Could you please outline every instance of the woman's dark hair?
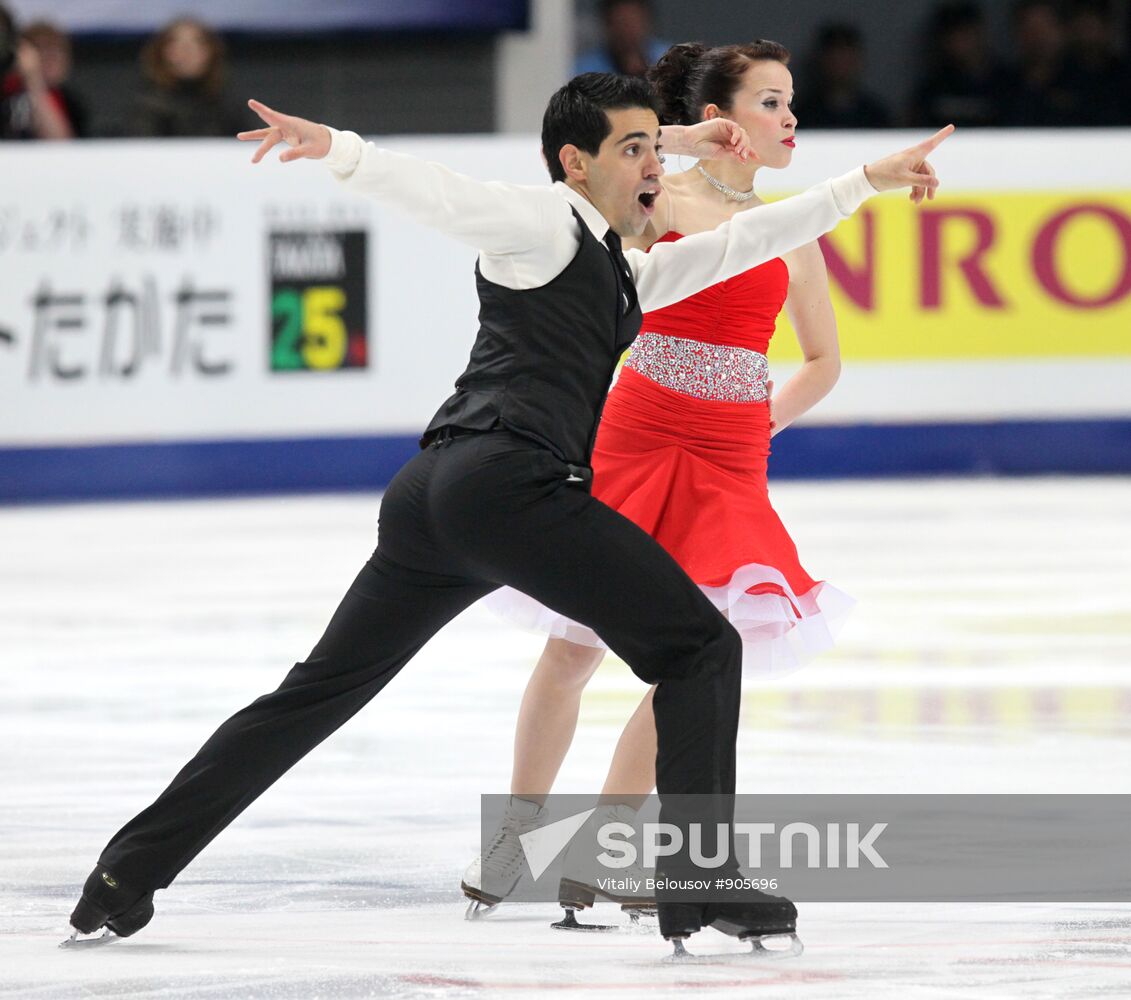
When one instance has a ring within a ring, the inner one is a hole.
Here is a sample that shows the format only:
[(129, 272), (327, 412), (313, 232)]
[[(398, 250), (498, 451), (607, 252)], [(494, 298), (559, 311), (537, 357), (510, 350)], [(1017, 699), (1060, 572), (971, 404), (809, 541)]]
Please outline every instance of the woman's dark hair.
[(184, 26), (192, 27), (199, 32), (209, 53), (209, 58), (200, 82), (202, 90), (211, 97), (217, 97), (222, 92), (225, 76), (225, 47), (222, 39), (212, 28), (195, 18), (180, 17), (166, 25), (146, 42), (141, 54), (141, 63), (145, 75), (162, 90), (173, 89), (179, 83), (165, 60), (165, 47), (176, 30)]
[(652, 90), (643, 79), (606, 73), (587, 73), (575, 77), (553, 94), (544, 113), (541, 136), (543, 152), (552, 181), (565, 181), (565, 173), (559, 161), (559, 152), (564, 145), (571, 144), (591, 155), (596, 155), (602, 143), (612, 130), (607, 111), (631, 108), (646, 108), (660, 114)]
[(728, 110), (732, 107), (734, 96), (741, 87), (743, 75), (754, 62), (770, 60), (788, 65), (791, 52), (777, 42), (758, 39), (748, 43), (711, 48), (702, 43), (683, 43), (672, 46), (648, 73), (648, 78), (660, 103), (660, 119), (663, 124), (693, 125), (701, 120), (703, 108), (710, 103)]

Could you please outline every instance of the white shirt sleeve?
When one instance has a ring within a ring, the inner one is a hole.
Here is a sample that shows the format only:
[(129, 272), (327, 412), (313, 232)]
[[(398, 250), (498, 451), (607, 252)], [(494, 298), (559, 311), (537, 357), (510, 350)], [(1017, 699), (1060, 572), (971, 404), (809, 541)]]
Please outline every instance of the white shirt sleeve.
[(824, 182), (795, 197), (738, 213), (731, 220), (708, 232), (691, 235), (674, 242), (655, 244), (648, 253), (633, 248), (624, 252), (633, 273), (642, 309), (646, 312), (667, 306), (718, 282), (734, 276), (810, 242), (836, 226), (876, 192), (860, 167), (844, 176)]
[(576, 248), (576, 227), (569, 206), (552, 188), (479, 181), (460, 174), (440, 164), (383, 149), (353, 133), (328, 127), (332, 138), (331, 149), (323, 161), (340, 183), (358, 193), (374, 196), (406, 212), (414, 220), (489, 254), (519, 254), (563, 242)]

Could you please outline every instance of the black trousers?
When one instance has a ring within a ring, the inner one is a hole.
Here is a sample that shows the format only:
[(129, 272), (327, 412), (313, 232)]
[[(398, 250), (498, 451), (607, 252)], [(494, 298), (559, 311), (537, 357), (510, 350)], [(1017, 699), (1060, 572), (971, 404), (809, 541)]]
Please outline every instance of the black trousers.
[(310, 656), (293, 667), (277, 690), (263, 696), (224, 722), (155, 802), (114, 835), (99, 860), (122, 881), (146, 890), (164, 887), (233, 819), (286, 771), (372, 699), (443, 625), (494, 588), (507, 583), (595, 630), (644, 682), (658, 684), (653, 703), (658, 735), (657, 787), (660, 794), (733, 793), (740, 690), (741, 644), (736, 632), (657, 542), (570, 480), (570, 468), (544, 448), (504, 430), (452, 438), (429, 446), (410, 461), (392, 481), (381, 506), (378, 549), (359, 573)]

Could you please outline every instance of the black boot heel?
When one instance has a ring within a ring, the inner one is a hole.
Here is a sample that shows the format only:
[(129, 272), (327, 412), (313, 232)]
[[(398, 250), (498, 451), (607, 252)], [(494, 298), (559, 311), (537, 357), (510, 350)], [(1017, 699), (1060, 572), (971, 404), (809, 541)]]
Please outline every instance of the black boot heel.
[(664, 939), (685, 938), (701, 930), (704, 925), (705, 905), (662, 901), (657, 900), (657, 910), (660, 932)]
[(108, 920), (105, 925), (115, 934), (123, 938), (131, 936), (148, 924), (154, 915), (153, 893), (151, 893), (144, 897), (133, 907), (127, 912)]

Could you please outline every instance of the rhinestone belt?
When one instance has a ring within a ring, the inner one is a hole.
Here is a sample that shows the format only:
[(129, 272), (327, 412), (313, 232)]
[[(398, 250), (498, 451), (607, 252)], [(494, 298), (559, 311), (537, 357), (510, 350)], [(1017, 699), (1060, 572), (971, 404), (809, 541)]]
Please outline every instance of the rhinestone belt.
[(766, 383), (769, 373), (768, 360), (764, 354), (740, 347), (712, 344), (646, 331), (637, 337), (625, 366), (665, 387), (700, 399), (733, 402), (761, 402), (767, 398)]

